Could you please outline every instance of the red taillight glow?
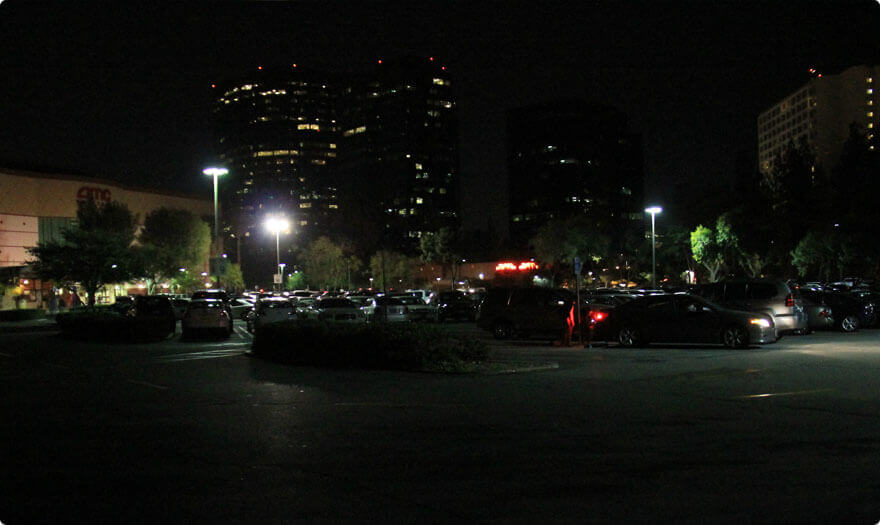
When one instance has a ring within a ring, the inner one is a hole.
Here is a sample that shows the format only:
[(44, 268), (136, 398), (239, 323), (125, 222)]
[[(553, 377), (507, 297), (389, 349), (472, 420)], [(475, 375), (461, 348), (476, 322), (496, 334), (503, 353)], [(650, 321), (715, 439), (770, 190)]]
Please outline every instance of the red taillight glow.
[(793, 294), (789, 294), (786, 298), (785, 302), (785, 306), (788, 307), (794, 307), (795, 305), (795, 299)]
[(597, 322), (601, 322), (603, 320), (607, 317), (607, 313), (599, 311), (591, 311), (590, 313), (590, 317), (593, 321)]
[(827, 317), (829, 314), (828, 310), (824, 309), (820, 311), (819, 316), (822, 317)]

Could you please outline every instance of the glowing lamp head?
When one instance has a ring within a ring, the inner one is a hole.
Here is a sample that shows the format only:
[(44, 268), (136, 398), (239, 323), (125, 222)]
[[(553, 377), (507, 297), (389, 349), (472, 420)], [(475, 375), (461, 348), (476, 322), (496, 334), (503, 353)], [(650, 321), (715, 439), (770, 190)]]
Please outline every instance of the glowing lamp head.
[(289, 227), (289, 222), (286, 218), (280, 217), (271, 217), (266, 220), (265, 225), (268, 231), (274, 233), (278, 233), (286, 231)]
[(652, 214), (652, 215), (661, 213), (662, 212), (662, 208), (658, 206), (652, 206), (654, 207), (649, 207), (645, 209), (645, 212)]
[(203, 170), (203, 174), (210, 176), (220, 176), (228, 174), (228, 169), (220, 167), (208, 167)]

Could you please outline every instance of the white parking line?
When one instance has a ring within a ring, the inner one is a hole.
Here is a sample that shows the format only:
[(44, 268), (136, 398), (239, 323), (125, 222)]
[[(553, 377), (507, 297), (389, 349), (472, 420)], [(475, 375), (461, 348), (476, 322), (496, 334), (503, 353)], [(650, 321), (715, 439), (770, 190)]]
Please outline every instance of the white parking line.
[(162, 362), (176, 362), (196, 360), (229, 357), (244, 354), (248, 344), (233, 344), (231, 348), (222, 348), (199, 352), (195, 352), (162, 356), (157, 357), (155, 361)]

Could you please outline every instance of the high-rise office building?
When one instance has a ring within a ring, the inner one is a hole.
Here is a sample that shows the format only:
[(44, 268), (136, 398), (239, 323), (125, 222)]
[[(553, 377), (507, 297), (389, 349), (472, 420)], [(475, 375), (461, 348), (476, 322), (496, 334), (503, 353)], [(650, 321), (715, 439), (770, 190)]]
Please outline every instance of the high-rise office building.
[(355, 73), (332, 73), (306, 69), (295, 63), (279, 68), (259, 67), (249, 74), (215, 86), (215, 120), (221, 158), (231, 172), (221, 186), (227, 250), (235, 260), (241, 259), (247, 279), (255, 271), (266, 273), (268, 255), (274, 255), (274, 247), (265, 241), (261, 225), (270, 214), (285, 214), (294, 225), (296, 243), (301, 245), (322, 234), (344, 241), (362, 252), (382, 246), (413, 251), (423, 233), (456, 223), (458, 211), (457, 131), (450, 77), (444, 66), (432, 58), (379, 61), (368, 70)]
[(810, 70), (811, 78), (807, 83), (758, 116), (757, 122), (758, 156), (759, 168), (762, 173), (769, 173), (789, 143), (805, 140), (815, 152), (817, 167), (828, 173), (838, 162), (843, 146), (850, 135), (850, 125), (854, 123), (867, 138), (871, 139), (880, 122), (876, 89), (880, 88), (880, 66), (854, 66), (838, 74), (824, 74), (815, 70)]
[(521, 247), (526, 246), (539, 227), (547, 220), (581, 214), (592, 218), (616, 241), (622, 240), (627, 232), (641, 231), (643, 223), (643, 159), (640, 137), (628, 130), (626, 116), (613, 108), (590, 104), (580, 100), (558, 100), (553, 102), (514, 109), (508, 113), (508, 157), (510, 185), (510, 232), (513, 243)]

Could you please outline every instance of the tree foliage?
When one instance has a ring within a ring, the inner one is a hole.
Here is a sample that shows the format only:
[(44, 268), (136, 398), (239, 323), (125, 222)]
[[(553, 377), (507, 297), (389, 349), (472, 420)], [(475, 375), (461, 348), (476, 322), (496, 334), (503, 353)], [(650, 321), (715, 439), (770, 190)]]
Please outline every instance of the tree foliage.
[(412, 285), (414, 281), (418, 266), (418, 259), (410, 257), (398, 252), (387, 250), (379, 250), (371, 257), (369, 267), (371, 274), (375, 279), (374, 286), (384, 289), (391, 288), (399, 288)]
[(738, 237), (733, 230), (727, 216), (722, 214), (716, 221), (714, 230), (699, 224), (690, 235), (690, 243), (694, 260), (701, 265), (709, 272), (709, 282), (717, 282), (724, 270), (729, 270), (735, 263), (741, 253)]
[(458, 248), (458, 238), (452, 230), (444, 227), (435, 232), (427, 232), (420, 238), (420, 252), (421, 260), (427, 263), (438, 264), (444, 269), (444, 273), (449, 269), (453, 288), (458, 276), (459, 264), (462, 258), (461, 254)]
[(176, 277), (181, 268), (194, 269), (203, 264), (209, 254), (211, 242), (210, 228), (206, 222), (188, 210), (175, 209), (163, 207), (154, 210), (146, 216), (143, 228), (139, 236), (140, 245), (139, 249), (143, 273), (147, 279), (151, 294), (156, 282)]
[(544, 223), (537, 231), (531, 242), (536, 257), (541, 264), (549, 267), (549, 274), (552, 286), (562, 271), (570, 271), (575, 257), (580, 257), (586, 267), (595, 264), (606, 258), (610, 245), (608, 237), (595, 228), (586, 217), (578, 216), (567, 219), (552, 219)]
[(314, 285), (320, 288), (335, 289), (349, 286), (352, 273), (358, 272), (362, 263), (354, 256), (346, 255), (343, 249), (326, 236), (322, 236), (310, 243), (307, 247), (304, 254), (304, 270), (310, 285)]
[(92, 199), (78, 203), (76, 224), (62, 231), (60, 242), (48, 241), (28, 250), (35, 259), (32, 267), (41, 278), (62, 283), (80, 283), (88, 295), (88, 306), (94, 306), (96, 293), (104, 284), (127, 280), (134, 272), (131, 247), (136, 229), (136, 218), (124, 204), (114, 201), (99, 206)]

